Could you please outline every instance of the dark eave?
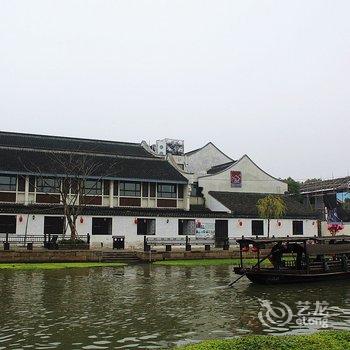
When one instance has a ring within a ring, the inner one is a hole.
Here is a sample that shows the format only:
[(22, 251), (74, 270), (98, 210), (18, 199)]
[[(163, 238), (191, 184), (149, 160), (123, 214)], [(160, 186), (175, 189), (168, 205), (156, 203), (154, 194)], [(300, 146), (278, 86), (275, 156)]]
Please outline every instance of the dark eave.
[[(188, 211), (180, 209), (143, 208), (118, 207), (113, 208), (98, 206), (88, 206), (84, 208), (82, 215), (111, 216), (120, 216), (143, 217), (164, 217), (207, 218), (227, 218), (231, 217), (227, 213), (223, 212), (199, 211)], [(63, 207), (59, 205), (55, 206), (49, 205), (30, 205), (26, 206), (22, 204), (0, 204), (0, 214), (20, 214), (43, 215), (63, 215)]]
[[(255, 218), (259, 217), (257, 207), (257, 203), (259, 199), (263, 198), (269, 194), (253, 193), (225, 192), (210, 191), (209, 194), (211, 196), (231, 211), (232, 216), (236, 217), (249, 218)], [(283, 197), (287, 208), (284, 218), (288, 219), (289, 218), (315, 219), (319, 218), (319, 214), (306, 207), (302, 204), (291, 197), (283, 195), (278, 195)]]

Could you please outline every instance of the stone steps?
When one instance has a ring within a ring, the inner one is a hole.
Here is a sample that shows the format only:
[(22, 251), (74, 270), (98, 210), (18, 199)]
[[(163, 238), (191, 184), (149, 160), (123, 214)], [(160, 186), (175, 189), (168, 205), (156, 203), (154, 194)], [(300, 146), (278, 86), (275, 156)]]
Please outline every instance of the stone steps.
[(136, 255), (136, 254), (132, 252), (122, 251), (109, 251), (105, 252), (102, 252), (101, 262), (116, 262), (135, 263), (140, 262), (140, 260)]

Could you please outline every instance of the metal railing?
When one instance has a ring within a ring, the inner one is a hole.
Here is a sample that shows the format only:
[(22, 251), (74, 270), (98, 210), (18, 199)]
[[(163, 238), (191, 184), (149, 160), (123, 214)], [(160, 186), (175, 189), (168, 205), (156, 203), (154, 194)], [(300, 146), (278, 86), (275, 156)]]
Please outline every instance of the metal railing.
[[(64, 239), (69, 239), (70, 237), (69, 235), (59, 234), (30, 235), (8, 234), (10, 233), (3, 234), (3, 232), (0, 236), (0, 240), (4, 246), (4, 250), (10, 250), (10, 245), (19, 246), (27, 246), (27, 249), (31, 250), (34, 245), (40, 245), (46, 248), (50, 248), (50, 243), (54, 243), (57, 245), (57, 241)], [(84, 241), (88, 244), (90, 244), (90, 235), (88, 234), (86, 235), (78, 235), (77, 238)]]
[[(191, 246), (204, 246), (207, 251), (211, 249), (211, 247), (215, 247), (217, 244), (215, 238), (207, 237), (202, 237), (190, 236), (186, 236), (178, 237), (150, 237), (144, 236), (144, 251), (150, 251), (152, 246), (165, 246), (166, 251), (171, 251), (173, 246), (185, 246), (186, 251), (191, 251)], [(237, 245), (236, 239), (232, 238), (228, 238), (221, 246), (224, 250), (228, 250), (230, 245)]]

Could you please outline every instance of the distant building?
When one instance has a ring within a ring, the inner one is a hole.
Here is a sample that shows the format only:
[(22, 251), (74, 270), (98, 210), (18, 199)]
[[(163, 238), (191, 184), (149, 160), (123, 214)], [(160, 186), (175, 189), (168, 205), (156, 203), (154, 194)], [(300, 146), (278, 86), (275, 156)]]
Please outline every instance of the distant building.
[(304, 205), (312, 209), (320, 212), (324, 221), (322, 227), (322, 233), (327, 235), (327, 222), (343, 222), (344, 227), (340, 234), (350, 234), (350, 176), (347, 177), (307, 182), (301, 185), (300, 192), (304, 199)]
[[(63, 213), (61, 196), (57, 190), (59, 186), (63, 186), (64, 164), (52, 166), (49, 158), (57, 154), (68, 160), (85, 158), (99, 166), (86, 177), (87, 199), (77, 223), (78, 234), (91, 234), (91, 245), (113, 247), (114, 237), (125, 237), (125, 248), (142, 248), (144, 236), (175, 237), (179, 235), (214, 235), (219, 246), (228, 237), (236, 237), (267, 234), (267, 221), (259, 219), (256, 206), (258, 200), (268, 194), (277, 194), (285, 197), (287, 208), (286, 217), (280, 220), (272, 220), (270, 233), (277, 236), (296, 235), (313, 236), (317, 234), (317, 215), (285, 195), (287, 184), (263, 171), (246, 155), (234, 161), (211, 143), (191, 152), (185, 153), (183, 141), (166, 139), (158, 141), (155, 147), (149, 147), (145, 142), (133, 143), (14, 133), (0, 132), (0, 233), (35, 235), (70, 233)], [(69, 196), (74, 194), (74, 182), (69, 187)], [(72, 177), (78, 174), (68, 174)]]

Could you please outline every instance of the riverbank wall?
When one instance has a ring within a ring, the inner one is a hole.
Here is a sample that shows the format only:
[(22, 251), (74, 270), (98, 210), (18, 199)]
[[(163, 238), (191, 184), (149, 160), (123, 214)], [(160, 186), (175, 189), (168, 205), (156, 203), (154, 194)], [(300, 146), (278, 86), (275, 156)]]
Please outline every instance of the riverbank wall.
[[(214, 250), (210, 251), (176, 251), (166, 252), (162, 251), (140, 252), (136, 252), (137, 256), (140, 260), (149, 262), (153, 261), (172, 260), (177, 260), (210, 259), (235, 259), (240, 258), (239, 250)], [(256, 258), (258, 254), (250, 252), (243, 253), (243, 258)], [(260, 256), (262, 257), (266, 256), (271, 250), (260, 250)]]
[[(69, 250), (65, 251), (59, 250), (35, 250), (31, 251), (21, 250), (12, 250), (10, 251), (0, 251), (0, 263), (23, 263), (46, 262), (100, 262), (106, 260), (106, 251), (100, 250)], [(156, 251), (146, 252), (140, 251), (128, 252), (129, 254), (133, 254), (139, 262), (149, 262), (166, 260), (207, 259), (222, 259), (239, 258), (239, 250), (216, 250), (211, 251), (173, 251), (169, 252), (161, 251)], [(126, 252), (122, 251), (113, 251), (113, 260), (123, 260)], [(256, 253), (244, 253), (244, 258), (256, 258)], [(265, 256), (268, 252), (261, 251), (261, 256)], [(110, 252), (107, 252), (109, 262), (111, 259)]]
[(50, 251), (0, 251), (0, 263), (17, 263), (52, 262), (101, 262), (102, 258), (102, 251), (85, 250), (67, 251), (55, 250)]

